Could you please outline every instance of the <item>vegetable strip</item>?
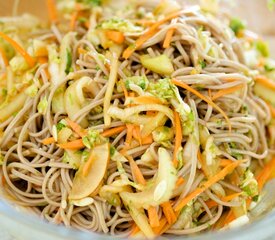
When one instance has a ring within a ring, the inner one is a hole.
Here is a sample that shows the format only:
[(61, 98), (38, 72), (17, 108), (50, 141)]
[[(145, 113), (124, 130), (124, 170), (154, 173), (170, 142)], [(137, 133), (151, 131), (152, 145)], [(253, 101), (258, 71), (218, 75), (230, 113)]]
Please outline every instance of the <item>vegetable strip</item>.
[(159, 222), (158, 213), (156, 207), (149, 207), (148, 212), (149, 222), (152, 228), (153, 227), (157, 227), (161, 224)]
[(222, 114), (222, 115), (226, 120), (228, 124), (229, 128), (229, 131), (231, 131), (232, 127), (231, 123), (228, 117), (225, 112), (210, 99), (204, 96), (200, 93), (194, 89), (183, 82), (180, 81), (175, 79), (172, 79), (172, 82), (177, 86), (183, 88), (192, 93), (206, 102)]
[(29, 66), (30, 67), (34, 67), (35, 63), (36, 65), (36, 60), (27, 53), (20, 45), (7, 35), (5, 33), (1, 32), (0, 33), (0, 37), (1, 37), (12, 45), (15, 49), (17, 51), (24, 57)]
[(194, 199), (214, 184), (223, 179), (224, 179), (225, 176), (229, 174), (243, 162), (244, 161), (239, 160), (239, 161), (234, 162), (227, 166), (214, 176), (207, 181), (200, 187), (195, 190), (186, 197), (178, 201), (177, 205), (176, 203), (175, 211), (179, 211), (189, 202)]
[(129, 46), (124, 52), (123, 55), (124, 58), (127, 59), (137, 50), (148, 40), (153, 36), (154, 36), (160, 26), (166, 22), (170, 20), (180, 16), (183, 12), (184, 11), (177, 11), (179, 12), (172, 13), (167, 16), (163, 19), (157, 22), (150, 27), (148, 31), (137, 40), (134, 45)]
[(59, 144), (57, 146), (63, 149), (72, 150), (78, 150), (84, 148), (85, 146), (82, 141), (82, 139), (77, 139), (79, 140), (75, 140), (67, 143)]
[(176, 29), (172, 28), (168, 30), (163, 44), (163, 48), (165, 48), (165, 49), (170, 47), (172, 38), (175, 31), (175, 30)]
[(182, 140), (182, 131), (181, 122), (179, 114), (175, 111), (174, 110), (175, 127), (175, 144), (173, 156), (173, 163), (177, 168), (178, 162), (178, 152), (181, 146)]

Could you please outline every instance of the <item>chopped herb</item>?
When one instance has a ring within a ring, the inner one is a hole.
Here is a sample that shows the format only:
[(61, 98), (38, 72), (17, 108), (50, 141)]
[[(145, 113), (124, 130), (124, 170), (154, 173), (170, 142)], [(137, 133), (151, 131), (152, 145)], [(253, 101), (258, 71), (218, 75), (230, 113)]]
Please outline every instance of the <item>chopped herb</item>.
[(270, 54), (269, 45), (265, 42), (261, 40), (258, 40), (256, 43), (256, 48), (260, 54), (264, 57), (269, 57)]
[(202, 69), (206, 68), (207, 65), (205, 61), (201, 60), (200, 62), (199, 60), (199, 63)]
[(56, 127), (58, 132), (64, 128), (65, 126), (66, 128), (66, 125), (60, 122), (58, 123), (57, 123)]
[(102, 4), (102, 0), (77, 0), (77, 2), (82, 3), (86, 5), (89, 5), (95, 7), (96, 6), (100, 6)]
[(81, 23), (83, 23), (87, 22), (88, 19), (83, 17), (81, 17), (77, 20)]
[(234, 35), (238, 35), (242, 30), (244, 30), (246, 26), (245, 25), (240, 19), (236, 18), (232, 18), (230, 23), (230, 27), (233, 31), (236, 34)]
[(4, 88), (2, 90), (2, 96), (5, 97), (7, 96), (7, 90), (8, 89)]
[(266, 72), (271, 72), (275, 70), (275, 66), (271, 66), (271, 65), (266, 64), (265, 63), (264, 68)]
[(115, 147), (113, 146), (111, 146), (110, 149), (110, 155), (111, 157), (114, 156), (114, 155), (116, 151)]
[(259, 198), (259, 195), (257, 195), (252, 198), (252, 199), (254, 202), (258, 202)]
[(66, 50), (67, 56), (67, 61), (66, 66), (65, 73), (68, 74), (71, 72), (72, 72), (72, 54), (70, 50), (68, 49)]
[(268, 8), (271, 12), (272, 10), (273, 12), (275, 4), (275, 0), (268, 0)]

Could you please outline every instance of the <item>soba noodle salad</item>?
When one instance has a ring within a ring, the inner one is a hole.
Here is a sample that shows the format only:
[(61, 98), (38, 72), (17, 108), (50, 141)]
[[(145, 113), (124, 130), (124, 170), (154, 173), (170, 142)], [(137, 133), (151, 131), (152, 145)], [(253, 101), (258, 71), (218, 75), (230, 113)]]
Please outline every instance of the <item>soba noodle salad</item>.
[(156, 1), (46, 0), (50, 21), (43, 21), (29, 14), (0, 18), (0, 144), (1, 190), (5, 198), (50, 222), (79, 229), (126, 237), (140, 237), (153, 238), (162, 234), (185, 235), (240, 226), (251, 221), (250, 213), (261, 200), (261, 194), (266, 182), (275, 177), (275, 62), (270, 58), (268, 45), (258, 35), (247, 30), (245, 23), (221, 11), (215, 1), (202, 1), (201, 6), (188, 6), (183, 0), (183, 6), (172, 0)]

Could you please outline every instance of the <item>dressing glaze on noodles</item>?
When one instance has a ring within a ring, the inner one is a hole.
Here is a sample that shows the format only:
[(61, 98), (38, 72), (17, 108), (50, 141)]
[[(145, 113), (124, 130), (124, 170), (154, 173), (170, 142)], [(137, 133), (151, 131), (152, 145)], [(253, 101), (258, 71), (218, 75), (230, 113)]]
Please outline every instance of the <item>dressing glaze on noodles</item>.
[(275, 120), (275, 64), (269, 57), (268, 46), (256, 35), (248, 31), (240, 20), (231, 18), (214, 6), (204, 4), (200, 7), (179, 6), (176, 2), (167, 0), (160, 3), (153, 1), (83, 1), (64, 0), (60, 1), (46, 1), (49, 11), (50, 25), (28, 15), (0, 18), (0, 137), (2, 188), (6, 198), (51, 222), (84, 230), (100, 232), (121, 236), (144, 236), (151, 238), (165, 233), (183, 235), (217, 229), (247, 222), (251, 203), (257, 204), (264, 184), (274, 176)]

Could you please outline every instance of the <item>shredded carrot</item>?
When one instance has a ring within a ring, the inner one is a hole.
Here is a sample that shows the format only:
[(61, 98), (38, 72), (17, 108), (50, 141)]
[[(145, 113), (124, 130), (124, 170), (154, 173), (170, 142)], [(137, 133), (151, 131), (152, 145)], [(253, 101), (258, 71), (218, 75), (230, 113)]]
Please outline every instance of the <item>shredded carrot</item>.
[(67, 143), (59, 144), (58, 143), (58, 147), (62, 148), (63, 149), (74, 150), (78, 150), (84, 148), (85, 146), (82, 141), (82, 139), (78, 139)]
[[(153, 228), (153, 230), (156, 235), (160, 235), (168, 229), (171, 225), (169, 225), (167, 224), (167, 220), (165, 216), (163, 216), (160, 220), (160, 225), (157, 227)], [(180, 214), (176, 213), (175, 213), (177, 217)]]
[(78, 54), (86, 54), (88, 51), (80, 47), (78, 49)]
[(227, 225), (235, 219), (235, 216), (233, 210), (231, 209), (228, 213), (223, 223), (222, 227), (226, 226)]
[(210, 89), (208, 89), (208, 95), (211, 100), (212, 97), (212, 90)]
[(5, 65), (6, 66), (10, 65), (9, 64), (9, 63), (8, 59), (4, 50), (0, 47), (0, 54), (2, 58)]
[(165, 49), (170, 47), (171, 42), (173, 35), (175, 31), (175, 28), (172, 28), (168, 30), (163, 44), (163, 48), (165, 48)]
[(137, 164), (131, 156), (126, 156), (126, 157), (129, 161), (132, 174), (136, 182), (140, 184), (145, 185), (146, 183), (146, 182), (143, 175), (142, 174), (142, 173)]
[(142, 139), (140, 130), (140, 126), (135, 125), (133, 129), (133, 136), (140, 144), (141, 146), (142, 144)]
[(220, 90), (215, 94), (214, 95), (213, 97), (212, 95), (212, 99), (213, 101), (219, 98), (224, 96), (235, 92), (243, 88), (243, 84), (239, 84), (239, 85), (229, 88), (221, 90)]
[(178, 11), (171, 14), (170, 14), (161, 20), (152, 25), (145, 34), (140, 37), (133, 45), (131, 45), (124, 51), (123, 56), (126, 60), (149, 39), (153, 36), (154, 36), (156, 32), (158, 32), (159, 27), (166, 22), (179, 16), (182, 14), (182, 11)]
[(272, 117), (275, 118), (275, 107), (274, 107), (269, 103), (266, 102), (270, 110)]
[(147, 145), (153, 143), (153, 139), (152, 134), (147, 135), (149, 136), (143, 137), (142, 137), (141, 141), (142, 139), (142, 145)]
[(54, 143), (55, 141), (56, 140), (52, 137), (48, 138), (47, 138), (42, 141), (42, 142), (44, 145), (48, 145)]
[(186, 180), (182, 177), (180, 177), (177, 179), (176, 186), (177, 187), (178, 187), (182, 185), (185, 181)]
[(162, 203), (161, 206), (163, 210), (163, 212), (167, 220), (168, 224), (170, 224), (170, 225), (176, 222), (177, 218), (176, 214), (175, 213), (170, 202), (168, 201), (169, 202)]
[(228, 117), (225, 112), (210, 99), (200, 93), (196, 90), (186, 84), (185, 83), (175, 79), (172, 79), (172, 83), (179, 87), (183, 88), (192, 93), (206, 102), (222, 114), (222, 115), (226, 120), (228, 124), (229, 128), (229, 131), (231, 131), (232, 127), (231, 123)]
[(91, 167), (93, 163), (95, 158), (94, 156), (95, 155), (91, 153), (88, 159), (83, 168), (82, 173), (85, 178), (88, 174)]
[(230, 164), (232, 163), (232, 161), (228, 159), (221, 159), (220, 162), (220, 167), (225, 167)]
[(118, 31), (112, 30), (106, 30), (105, 33), (106, 37), (110, 40), (114, 42), (114, 43), (121, 44), (125, 41), (125, 37), (123, 33)]
[(125, 85), (124, 81), (121, 81), (121, 87), (122, 87), (125, 98), (127, 98), (129, 95), (128, 91)]
[(134, 21), (138, 24), (144, 26), (151, 26), (156, 23), (155, 21), (143, 19), (139, 19), (141, 20)]
[(181, 122), (179, 114), (175, 111), (174, 110), (175, 127), (175, 144), (173, 156), (173, 162), (174, 166), (178, 167), (178, 159), (177, 155), (179, 150), (181, 146), (183, 134), (182, 133), (182, 129)]
[(225, 176), (229, 174), (244, 161), (241, 160), (240, 161), (236, 161), (232, 163), (224, 168), (217, 174), (204, 183), (203, 185), (195, 190), (186, 197), (180, 200), (176, 206), (175, 209), (175, 211), (179, 211), (189, 202), (194, 199), (203, 192), (214, 184), (221, 180), (222, 178), (223, 180)]
[(137, 104), (163, 104), (161, 100), (155, 97), (151, 96), (139, 96), (137, 97), (136, 97), (132, 100)]
[(58, 18), (57, 16), (57, 12), (55, 4), (55, 0), (46, 0), (47, 4), (48, 12), (50, 21), (52, 22), (50, 23), (56, 23)]
[[(221, 201), (225, 202), (229, 202), (235, 198), (241, 195), (243, 193), (241, 192), (239, 193), (235, 193), (221, 198)], [(212, 200), (207, 201), (205, 202), (208, 207), (208, 208), (212, 208), (219, 205), (218, 204), (218, 203)]]
[(258, 188), (260, 192), (261, 192), (265, 184), (271, 175), (271, 174), (275, 172), (275, 157), (267, 164), (266, 165), (257, 177), (256, 179), (258, 182)]
[(1, 179), (2, 185), (5, 185), (6, 184), (6, 180), (3, 174)]
[(156, 207), (149, 206), (151, 207), (148, 208), (148, 212), (149, 222), (152, 228), (153, 227), (158, 227), (160, 224), (158, 216), (158, 213)]
[(120, 133), (127, 128), (126, 127), (124, 124), (123, 126), (121, 126), (109, 129), (104, 131), (101, 135), (101, 136), (106, 137), (110, 137)]
[(73, 121), (68, 118), (65, 119), (68, 124), (75, 133), (76, 133), (81, 137), (83, 137), (87, 135), (87, 130), (83, 129), (80, 125)]
[(1, 37), (12, 45), (16, 50), (17, 51), (24, 57), (29, 66), (30, 67), (34, 67), (35, 63), (36, 65), (36, 60), (27, 53), (21, 46), (7, 35), (2, 32), (0, 32), (0, 37)]
[(133, 135), (134, 125), (132, 124), (126, 124), (127, 129), (127, 133), (125, 143), (126, 145), (130, 145), (132, 141)]
[(70, 30), (73, 31), (75, 29), (77, 20), (79, 16), (79, 12), (77, 9), (72, 15), (70, 22)]
[(48, 58), (46, 57), (38, 57), (37, 60), (39, 64), (44, 64), (48, 62)]
[(131, 237), (135, 236), (139, 231), (140, 233), (140, 230), (138, 226), (134, 223), (133, 224), (132, 229), (130, 235)]
[(271, 80), (270, 81), (267, 77), (263, 76), (257, 76), (255, 79), (255, 81), (265, 86), (266, 87), (267, 87), (272, 90), (275, 90), (275, 82)]

